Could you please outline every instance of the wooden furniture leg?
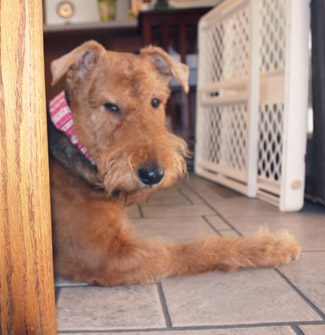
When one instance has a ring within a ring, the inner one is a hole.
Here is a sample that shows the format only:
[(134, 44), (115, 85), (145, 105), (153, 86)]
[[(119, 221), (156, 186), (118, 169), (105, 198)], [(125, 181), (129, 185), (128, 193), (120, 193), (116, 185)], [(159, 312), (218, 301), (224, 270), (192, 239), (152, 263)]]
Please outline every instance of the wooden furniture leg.
[(26, 334), (41, 335), (55, 335), (55, 314), (50, 209), (46, 119), (43, 40), (42, 0), (0, 0), (0, 335), (22, 335)]

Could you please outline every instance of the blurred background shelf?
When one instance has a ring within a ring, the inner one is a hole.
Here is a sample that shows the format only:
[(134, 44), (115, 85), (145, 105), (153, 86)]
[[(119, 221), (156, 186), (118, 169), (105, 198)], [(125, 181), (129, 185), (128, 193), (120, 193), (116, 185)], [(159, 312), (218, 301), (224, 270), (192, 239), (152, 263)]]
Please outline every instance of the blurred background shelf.
[(61, 32), (77, 31), (92, 30), (99, 30), (114, 29), (133, 28), (137, 27), (137, 20), (126, 20), (122, 21), (114, 20), (116, 21), (102, 22), (87, 23), (77, 24), (78, 23), (73, 24), (44, 25), (44, 33)]

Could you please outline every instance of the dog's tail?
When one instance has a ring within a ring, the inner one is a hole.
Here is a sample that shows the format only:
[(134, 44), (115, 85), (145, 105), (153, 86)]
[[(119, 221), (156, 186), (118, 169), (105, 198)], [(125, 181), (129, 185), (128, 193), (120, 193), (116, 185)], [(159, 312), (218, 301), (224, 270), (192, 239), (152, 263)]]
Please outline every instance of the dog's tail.
[(245, 237), (230, 237), (210, 236), (204, 239), (185, 244), (169, 245), (153, 241), (132, 239), (128, 244), (121, 249), (117, 257), (112, 256), (105, 266), (106, 270), (93, 281), (103, 285), (133, 284), (156, 281), (166, 277), (200, 273), (213, 270), (233, 271), (239, 268), (275, 267), (286, 264), (300, 256), (300, 248), (294, 237), (286, 231), (271, 233), (264, 229), (259, 231), (255, 236)]
[(224, 271), (233, 271), (239, 268), (274, 267), (289, 263), (300, 256), (300, 248), (293, 236), (286, 231), (282, 231), (274, 233), (269, 233), (267, 229), (261, 229), (255, 236), (243, 237), (209, 237), (199, 241), (183, 245), (173, 246), (173, 252), (179, 266), (175, 274), (197, 273), (216, 269)]

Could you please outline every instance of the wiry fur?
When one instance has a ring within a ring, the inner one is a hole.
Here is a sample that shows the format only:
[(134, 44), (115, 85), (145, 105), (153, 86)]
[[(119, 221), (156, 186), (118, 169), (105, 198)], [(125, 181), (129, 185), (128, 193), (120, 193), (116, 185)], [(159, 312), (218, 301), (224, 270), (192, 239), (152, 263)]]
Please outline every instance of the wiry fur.
[[(293, 259), (299, 257), (300, 249), (294, 238), (287, 231), (273, 234), (263, 230), (251, 237), (226, 237), (212, 236), (190, 243), (176, 245), (154, 242), (136, 236), (125, 214), (124, 207), (128, 204), (143, 201), (155, 190), (172, 185), (186, 170), (184, 158), (187, 154), (187, 147), (183, 140), (170, 133), (166, 126), (164, 107), (169, 94), (168, 83), (171, 76), (175, 76), (187, 91), (188, 69), (158, 48), (150, 47), (142, 50), (140, 55), (111, 52), (106, 50), (96, 42), (90, 41), (52, 63), (53, 84), (66, 74), (66, 78), (77, 135), (96, 160), (98, 175), (80, 158), (76, 158), (77, 164), (65, 163), (65, 159), (78, 154), (62, 142), (58, 145), (51, 143), (57, 153), (51, 161), (51, 182), (55, 260), (55, 268), (57, 272), (72, 279), (105, 285), (112, 285), (150, 282), (169, 276), (192, 274), (216, 269), (230, 271), (243, 267), (274, 267), (288, 263)], [(160, 183), (151, 187), (142, 183), (138, 176), (138, 170), (150, 162), (158, 162), (164, 169), (165, 174)], [(121, 113), (115, 114), (105, 109), (104, 104), (111, 101), (120, 107)], [(150, 101), (154, 96), (162, 101), (160, 108), (152, 108)], [(93, 186), (98, 182), (105, 190)], [(58, 133), (56, 139), (63, 140)], [(73, 172), (71, 167), (77, 167)]]

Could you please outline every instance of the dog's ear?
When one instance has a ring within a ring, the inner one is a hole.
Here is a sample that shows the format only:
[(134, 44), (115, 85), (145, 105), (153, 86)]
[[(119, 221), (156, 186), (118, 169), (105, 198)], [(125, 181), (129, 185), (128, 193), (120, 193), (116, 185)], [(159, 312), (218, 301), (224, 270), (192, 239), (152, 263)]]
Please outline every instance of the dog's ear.
[(101, 52), (105, 51), (105, 48), (100, 44), (96, 42), (91, 40), (84, 43), (70, 52), (55, 60), (51, 62), (52, 82), (52, 86), (56, 84), (65, 74), (72, 66), (75, 66), (79, 72), (81, 77), (87, 75), (95, 65), (98, 59)]
[(162, 49), (159, 47), (150, 46), (142, 49), (141, 50), (140, 54), (144, 56), (149, 57), (153, 60), (158, 71), (164, 75), (169, 76), (174, 76), (182, 85), (185, 92), (188, 93), (189, 89), (189, 83), (188, 85), (189, 75), (189, 69), (187, 65), (180, 62), (175, 59)]

